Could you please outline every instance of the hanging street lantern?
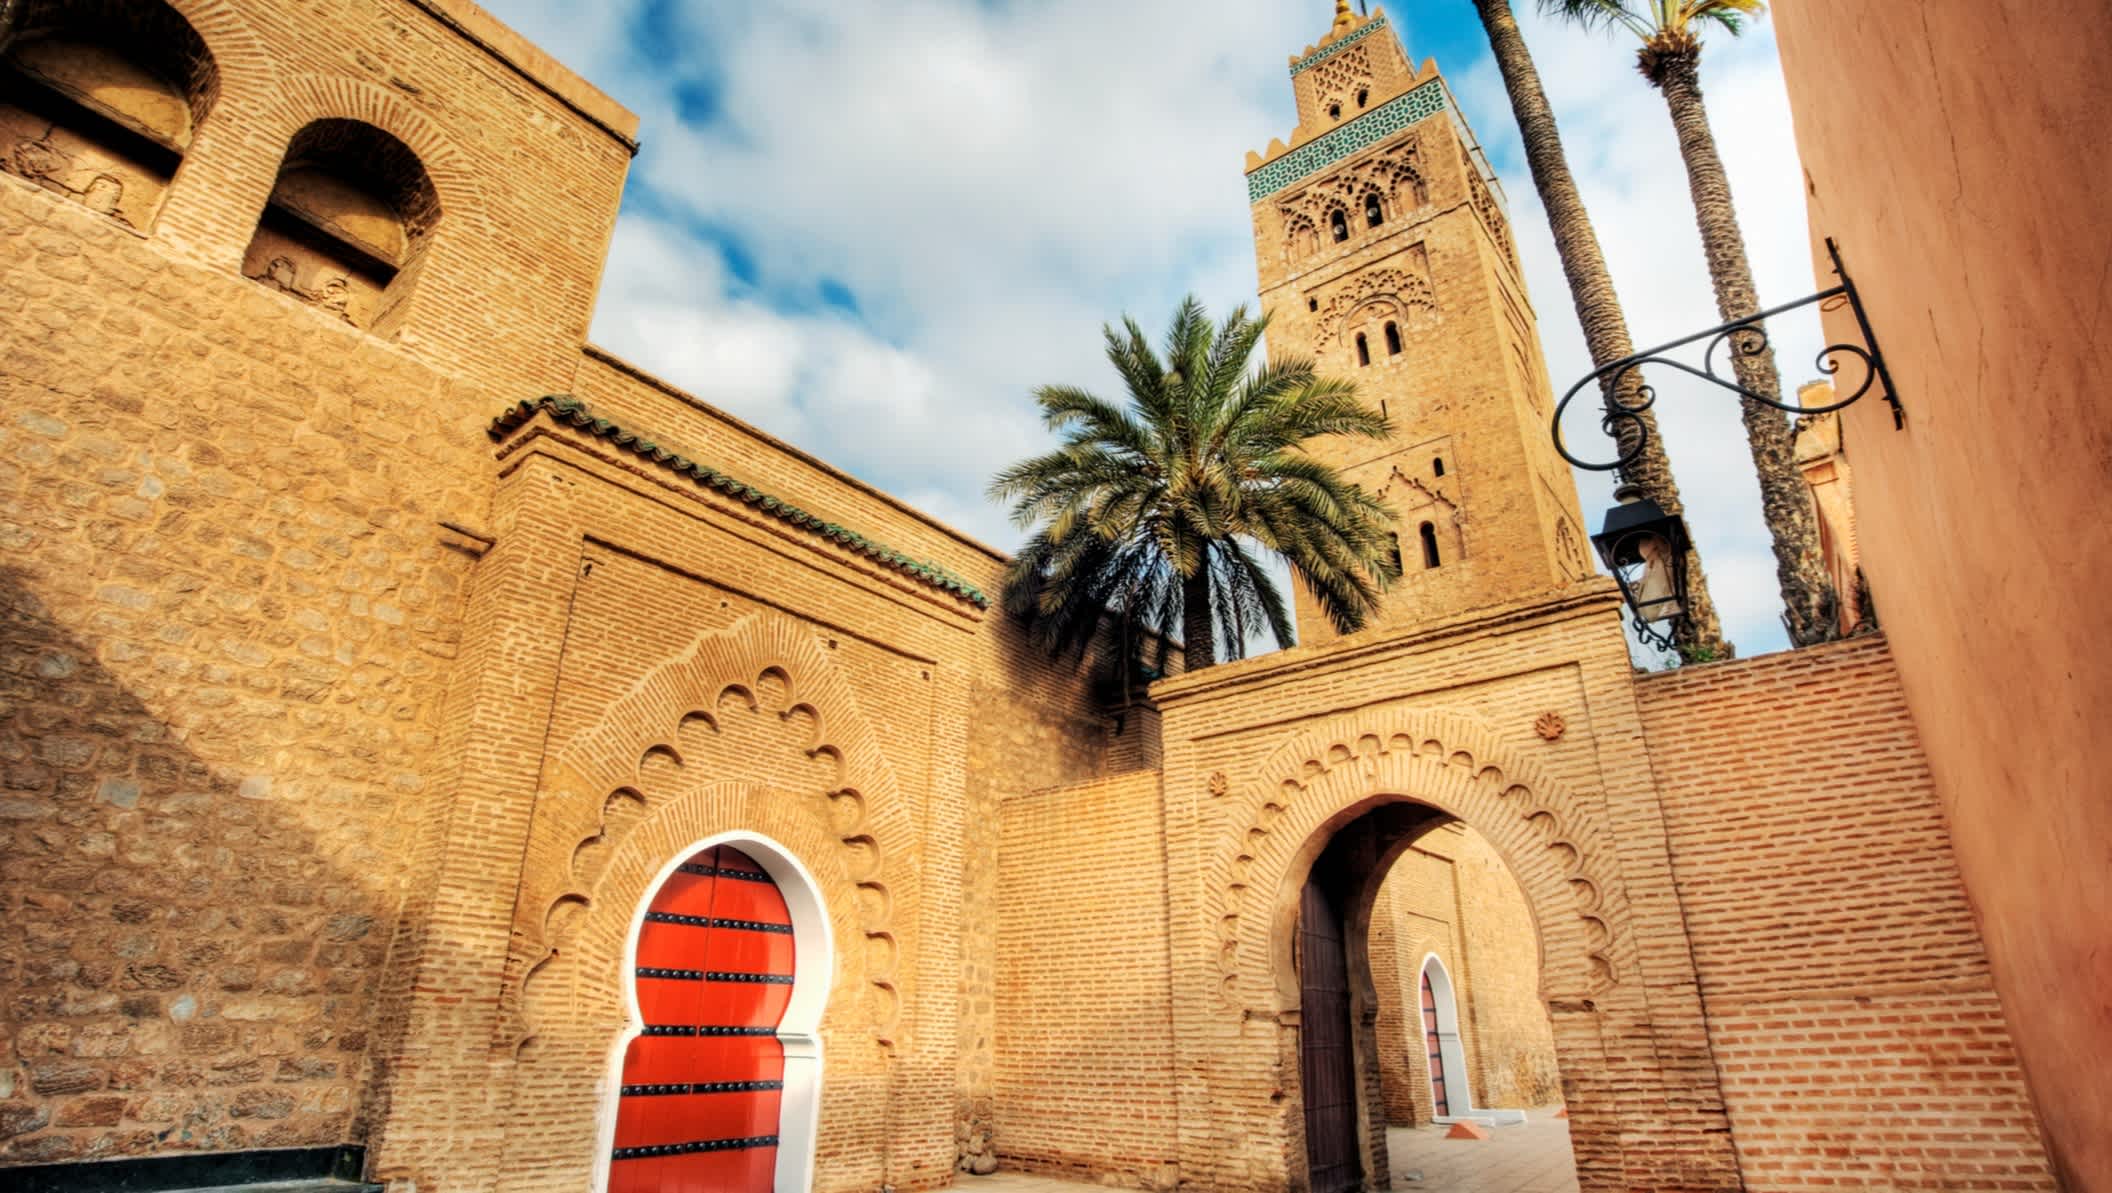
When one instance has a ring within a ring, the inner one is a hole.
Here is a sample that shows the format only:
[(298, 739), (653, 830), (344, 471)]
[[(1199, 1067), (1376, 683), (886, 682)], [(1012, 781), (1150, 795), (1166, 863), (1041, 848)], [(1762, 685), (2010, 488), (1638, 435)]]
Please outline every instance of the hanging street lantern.
[(1634, 625), (1642, 640), (1672, 650), (1672, 628), (1659, 632), (1654, 624), (1669, 621), (1675, 626), (1684, 613), (1687, 590), (1686, 563), (1689, 541), (1682, 518), (1668, 514), (1633, 485), (1623, 485), (1615, 491), (1618, 504), (1607, 512), (1602, 530), (1590, 538), (1600, 557), (1617, 582), (1634, 618)]

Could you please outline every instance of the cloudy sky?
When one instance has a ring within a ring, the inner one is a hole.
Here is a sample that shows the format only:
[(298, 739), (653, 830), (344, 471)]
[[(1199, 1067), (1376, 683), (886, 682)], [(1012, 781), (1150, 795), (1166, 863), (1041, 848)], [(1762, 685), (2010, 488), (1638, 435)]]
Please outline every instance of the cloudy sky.
[[(641, 140), (591, 336), (599, 344), (1003, 549), (1020, 536), (980, 494), (994, 468), (1047, 445), (1028, 396), (1035, 384), (1065, 380), (1120, 392), (1100, 356), (1099, 326), (1127, 311), (1155, 331), (1189, 291), (1220, 312), (1254, 297), (1255, 276), (1243, 158), (1295, 123), (1286, 59), (1327, 32), (1331, 0), (602, 0), (483, 0), (488, 8), (643, 117)], [(1662, 101), (1632, 69), (1632, 43), (1543, 23), (1516, 0), (1639, 346), (1674, 338), (1717, 321), (1676, 146)], [(1813, 290), (1798, 163), (1771, 30), (1765, 23), (1741, 39), (1710, 38), (1703, 75), (1764, 303)], [(1783, 647), (1771, 557), (1734, 402), (1707, 392), (1665, 384), (1660, 415), (1725, 624), (1745, 655)], [(1470, 0), (1422, 0), (1388, 13), (1412, 59), (1436, 58), (1504, 182), (1558, 393), (1590, 367), (1498, 75)], [(1776, 327), (1786, 387), (1808, 378), (1816, 322)], [(1603, 479), (1580, 474), (1587, 522), (1609, 502)]]

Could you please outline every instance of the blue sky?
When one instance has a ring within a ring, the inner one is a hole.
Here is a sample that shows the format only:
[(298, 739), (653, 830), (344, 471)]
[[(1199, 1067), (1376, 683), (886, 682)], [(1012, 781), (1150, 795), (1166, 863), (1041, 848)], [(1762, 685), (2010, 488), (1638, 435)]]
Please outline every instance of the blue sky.
[[(592, 332), (593, 341), (1001, 548), (1019, 535), (980, 494), (992, 470), (1047, 445), (1028, 396), (1034, 385), (1062, 380), (1119, 392), (1100, 356), (1099, 325), (1128, 312), (1154, 330), (1189, 291), (1220, 312), (1254, 297), (1254, 254), (1242, 180), (1245, 153), (1289, 132), (1294, 120), (1286, 60), (1327, 32), (1332, 0), (862, 0), (602, 0), (484, 0), (496, 14), (643, 117), (643, 129)], [(1632, 42), (1553, 26), (1516, 1), (1639, 345), (1671, 339), (1717, 321), (1676, 146), (1661, 99), (1632, 70)], [(1813, 290), (1801, 181), (1771, 28), (1764, 23), (1741, 39), (1711, 38), (1703, 75), (1764, 302), (1781, 302)], [(1694, 528), (1731, 634), (1746, 655), (1783, 647), (1771, 558), (1734, 402), (1668, 384), (1659, 408)], [(1590, 368), (1501, 86), (1470, 0), (1427, 0), (1388, 11), (1412, 59), (1436, 58), (1504, 181), (1557, 393)], [(1776, 327), (1786, 387), (1806, 379), (1818, 343), (1815, 321)], [(1588, 522), (1609, 500), (1601, 477), (1579, 475)]]

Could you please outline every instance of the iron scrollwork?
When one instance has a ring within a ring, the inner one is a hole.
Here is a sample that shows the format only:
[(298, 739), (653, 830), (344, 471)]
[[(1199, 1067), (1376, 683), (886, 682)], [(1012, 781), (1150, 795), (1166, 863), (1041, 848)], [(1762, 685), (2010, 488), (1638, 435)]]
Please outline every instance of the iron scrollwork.
[[(1645, 365), (1669, 367), (1769, 407), (1798, 415), (1824, 414), (1851, 406), (1875, 388), (1891, 407), (1896, 428), (1904, 428), (1905, 414), (1853, 282), (1843, 264), (1834, 240), (1824, 241), (1840, 284), (1809, 296), (1758, 312), (1602, 365), (1571, 386), (1555, 409), (1551, 429), (1556, 450), (1572, 465), (1590, 471), (1616, 471), (1638, 458), (1648, 443), (1649, 425), (1641, 416), (1655, 405), (1655, 387), (1637, 379), (1630, 402), (1620, 396), (1628, 377)], [(1850, 392), (1823, 406), (1805, 406), (1773, 400), (1744, 387), (1735, 379), (1738, 360), (1767, 352), (1771, 343), (1764, 322), (1771, 317), (1814, 304), (1827, 311), (1846, 305), (1855, 317), (1863, 343), (1832, 343), (1818, 352), (1815, 367), (1830, 378), (1839, 375), (1844, 362), (1852, 361), (1861, 371), (1860, 383)], [(1562, 420), (1570, 403), (1587, 387), (1597, 383), (1603, 391), (1604, 405), (1601, 428), (1618, 446), (1628, 434), (1633, 442), (1612, 462), (1583, 461), (1568, 451), (1562, 432)], [(1669, 354), (1704, 341), (1700, 368)], [(1718, 351), (1724, 352), (1731, 376), (1718, 373)]]

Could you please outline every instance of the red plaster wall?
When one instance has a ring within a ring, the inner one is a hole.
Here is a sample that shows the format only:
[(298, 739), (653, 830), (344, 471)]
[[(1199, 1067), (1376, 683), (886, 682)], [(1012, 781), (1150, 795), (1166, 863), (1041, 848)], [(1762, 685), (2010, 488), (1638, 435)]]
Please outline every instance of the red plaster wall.
[(2112, 29), (2098, 11), (2063, 20), (2024, 0), (1891, 6), (1784, 0), (1775, 12), (1800, 151), (1810, 179), (1812, 236), (1840, 241), (1909, 414), (1904, 433), (1874, 401), (1846, 411), (1865, 567), (1893, 646), (2028, 1079), (2063, 1178), (2071, 1190), (2112, 1190), (2112, 1084), (2103, 1073), (2112, 1040), (2112, 808), (2104, 795), (2112, 748), (2112, 656), (2102, 648), (2102, 593), (2112, 586), (2112, 535), (2101, 509), (2112, 464), (2112, 421), (2104, 396), (2112, 343), (2100, 326), (2112, 304), (2112, 242), (2100, 210), (2112, 173), (2098, 144), (2112, 114)]

